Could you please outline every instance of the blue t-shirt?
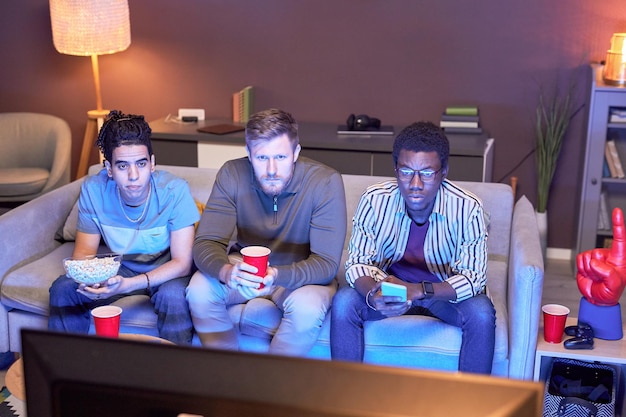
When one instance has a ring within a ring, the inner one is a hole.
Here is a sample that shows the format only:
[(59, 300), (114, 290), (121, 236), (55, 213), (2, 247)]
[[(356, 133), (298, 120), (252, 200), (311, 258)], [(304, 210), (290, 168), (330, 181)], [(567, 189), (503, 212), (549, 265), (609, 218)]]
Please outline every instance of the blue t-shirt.
[[(166, 171), (155, 171), (151, 177), (151, 192), (149, 201), (138, 207), (129, 207), (120, 201), (116, 183), (107, 174), (105, 169), (96, 175), (86, 178), (82, 186), (78, 204), (79, 213), (77, 227), (78, 231), (90, 234), (100, 234), (109, 249), (113, 252), (123, 254), (122, 264), (138, 273), (147, 272), (170, 260), (170, 232), (195, 224), (199, 219), (199, 213), (186, 181)], [(135, 223), (128, 220), (126, 216), (135, 219), (140, 217), (147, 203), (147, 211), (141, 220)]]

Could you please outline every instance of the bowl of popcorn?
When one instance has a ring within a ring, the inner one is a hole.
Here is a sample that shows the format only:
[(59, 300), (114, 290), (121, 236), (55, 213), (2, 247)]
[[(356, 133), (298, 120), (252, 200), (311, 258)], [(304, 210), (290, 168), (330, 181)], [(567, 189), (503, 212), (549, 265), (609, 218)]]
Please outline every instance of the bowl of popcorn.
[(68, 277), (81, 284), (89, 285), (89, 286), (102, 283), (117, 274), (122, 261), (122, 255), (113, 253), (101, 254), (79, 258), (70, 257), (63, 260), (63, 265)]

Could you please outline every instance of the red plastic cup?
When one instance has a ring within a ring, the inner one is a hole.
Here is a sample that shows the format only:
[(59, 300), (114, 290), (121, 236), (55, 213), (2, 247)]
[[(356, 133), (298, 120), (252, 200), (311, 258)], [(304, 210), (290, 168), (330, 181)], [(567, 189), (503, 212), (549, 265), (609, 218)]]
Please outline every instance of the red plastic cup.
[(569, 308), (558, 304), (547, 304), (542, 307), (544, 322), (544, 338), (546, 342), (553, 343), (561, 343), (563, 336), (567, 317), (570, 312)]
[(114, 338), (119, 337), (120, 323), (120, 319), (122, 311), (122, 307), (111, 305), (94, 308), (91, 312), (94, 322), (96, 333), (99, 336)]
[[(240, 252), (243, 258), (243, 262), (256, 267), (258, 271), (254, 274), (262, 278), (266, 276), (269, 259), (269, 256), (271, 252), (269, 248), (262, 246), (247, 246), (249, 247), (242, 248)], [(264, 284), (260, 283), (259, 289), (264, 288)]]

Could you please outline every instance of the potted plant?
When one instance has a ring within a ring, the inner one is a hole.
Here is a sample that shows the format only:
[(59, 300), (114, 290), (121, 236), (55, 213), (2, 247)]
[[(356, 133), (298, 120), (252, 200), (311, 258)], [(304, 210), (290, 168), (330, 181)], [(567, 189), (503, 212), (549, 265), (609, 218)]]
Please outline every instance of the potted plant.
[(563, 140), (573, 114), (573, 99), (575, 84), (570, 82), (564, 94), (560, 94), (557, 85), (552, 96), (547, 96), (544, 89), (541, 89), (536, 114), (535, 132), (536, 136), (536, 147), (535, 151), (537, 175), (537, 219), (542, 240), (542, 248), (545, 256), (547, 241), (547, 207), (552, 183), (561, 151)]

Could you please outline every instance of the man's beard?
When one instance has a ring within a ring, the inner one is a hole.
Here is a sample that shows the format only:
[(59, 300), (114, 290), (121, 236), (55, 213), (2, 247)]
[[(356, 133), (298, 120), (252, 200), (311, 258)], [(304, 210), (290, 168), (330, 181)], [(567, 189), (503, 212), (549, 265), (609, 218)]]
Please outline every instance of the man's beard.
[(288, 177), (272, 177), (274, 178), (264, 177), (263, 179), (259, 179), (259, 182), (264, 193), (271, 196), (278, 195), (282, 193), (285, 189), (291, 180), (293, 175), (293, 171)]

